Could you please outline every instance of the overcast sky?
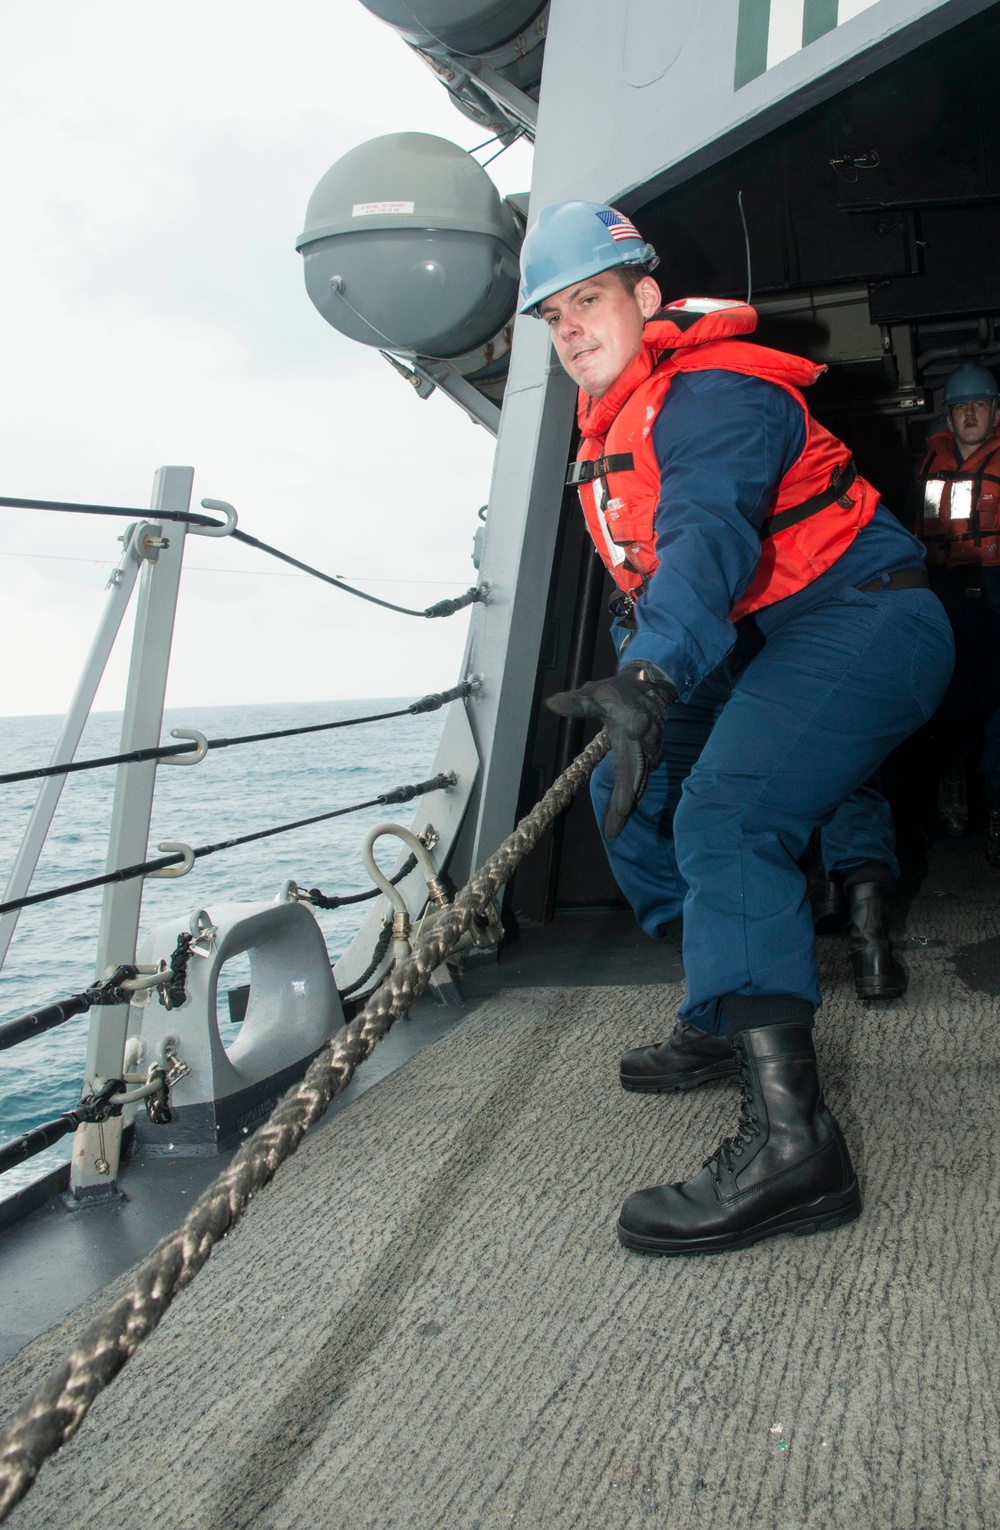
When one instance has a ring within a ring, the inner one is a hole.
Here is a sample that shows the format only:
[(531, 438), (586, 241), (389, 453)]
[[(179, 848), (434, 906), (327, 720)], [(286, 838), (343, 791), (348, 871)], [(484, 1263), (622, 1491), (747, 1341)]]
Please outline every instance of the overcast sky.
[[(193, 464), (196, 494), (234, 502), (243, 528), (333, 573), (371, 583), (371, 591), (418, 607), (472, 583), (471, 540), (489, 485), (494, 440), (438, 394), (423, 404), (377, 354), (338, 336), (308, 303), (294, 246), (313, 187), (332, 162), (369, 137), (405, 129), (436, 133), (471, 149), (486, 133), (460, 115), (416, 55), (356, 0), (286, 0), (282, 6), (185, 0), (157, 8), (114, 0), (56, 0), (44, 6), (7, 6), (0, 15), (0, 193), (4, 217), (0, 249), (2, 494), (144, 507), (158, 464)], [(467, 618), (431, 623), (375, 611), (236, 544), (192, 538), (188, 543), (167, 705), (410, 695), (452, 684), (457, 677)], [(120, 523), (1, 509), (0, 715), (61, 711), (101, 612)], [(531, 151), (518, 143), (489, 167), (502, 193), (528, 188)], [(120, 705), (126, 654), (122, 642), (97, 705)]]

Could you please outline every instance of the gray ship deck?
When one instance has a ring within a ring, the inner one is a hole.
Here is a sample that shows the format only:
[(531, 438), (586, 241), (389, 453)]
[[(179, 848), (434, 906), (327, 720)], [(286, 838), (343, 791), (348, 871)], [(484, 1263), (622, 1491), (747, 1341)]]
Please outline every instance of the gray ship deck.
[[(19, 1530), (93, 1522), (215, 1530), (336, 1525), (351, 1530), (607, 1527), (954, 1530), (999, 1524), (996, 1268), (1000, 1243), (995, 996), (1000, 990), (1000, 888), (973, 842), (937, 847), (930, 875), (899, 919), (911, 986), (904, 1000), (866, 1009), (854, 999), (843, 941), (820, 941), (827, 996), (817, 1033), (828, 1096), (848, 1135), (866, 1194), (863, 1219), (830, 1235), (775, 1240), (721, 1259), (649, 1260), (623, 1251), (613, 1233), (618, 1205), (631, 1189), (692, 1171), (735, 1118), (737, 1095), (729, 1085), (672, 1098), (625, 1096), (615, 1083), (618, 1051), (669, 1026), (679, 999), (675, 948), (645, 948), (634, 984), (620, 981), (621, 945), (599, 937), (624, 923), (592, 916), (529, 935), (491, 975), (474, 977), (475, 1009), (308, 1140), (109, 1390), (9, 1522)], [(60, 1353), (107, 1292), (12, 1357), (0, 1373), (4, 1413)], [(547, 967), (577, 986), (544, 986)]]

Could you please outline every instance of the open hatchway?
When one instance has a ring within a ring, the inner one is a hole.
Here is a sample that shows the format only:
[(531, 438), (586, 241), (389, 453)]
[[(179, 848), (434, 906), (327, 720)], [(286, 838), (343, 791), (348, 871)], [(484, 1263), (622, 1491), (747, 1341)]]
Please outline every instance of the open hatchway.
[[(755, 340), (824, 363), (828, 370), (808, 394), (811, 409), (854, 453), (860, 472), (877, 486), (887, 507), (912, 527), (915, 511), (909, 484), (930, 432), (942, 422), (942, 392), (948, 373), (965, 360), (996, 367), (1000, 360), (1000, 104), (994, 84), (1000, 72), (1000, 18), (995, 7), (861, 80), (824, 103), (665, 193), (650, 195), (641, 188), (628, 200), (628, 212), (662, 257), (656, 276), (667, 300), (687, 295), (744, 298), (749, 289), (760, 318)], [(582, 722), (556, 719), (541, 704), (547, 695), (611, 671), (615, 663), (605, 609), (612, 587), (586, 539), (574, 492), (567, 491), (536, 686), (536, 715), (526, 759), (521, 802), (529, 806), (589, 736)], [(546, 921), (558, 908), (620, 906), (588, 804), (581, 797), (554, 834), (547, 853), (521, 869), (507, 902), (524, 921)]]

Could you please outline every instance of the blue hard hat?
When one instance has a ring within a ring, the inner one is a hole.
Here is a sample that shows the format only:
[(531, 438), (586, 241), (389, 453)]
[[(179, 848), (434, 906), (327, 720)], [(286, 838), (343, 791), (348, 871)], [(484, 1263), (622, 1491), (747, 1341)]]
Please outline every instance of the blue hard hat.
[(944, 391), (943, 400), (946, 407), (956, 404), (983, 400), (994, 401), (1000, 398), (1000, 390), (992, 373), (984, 367), (968, 363), (959, 367), (948, 377)]
[(544, 207), (524, 240), (521, 251), (520, 313), (536, 313), (540, 301), (575, 283), (612, 268), (638, 265), (651, 272), (659, 263), (656, 253), (624, 214), (605, 204), (580, 200), (571, 200)]

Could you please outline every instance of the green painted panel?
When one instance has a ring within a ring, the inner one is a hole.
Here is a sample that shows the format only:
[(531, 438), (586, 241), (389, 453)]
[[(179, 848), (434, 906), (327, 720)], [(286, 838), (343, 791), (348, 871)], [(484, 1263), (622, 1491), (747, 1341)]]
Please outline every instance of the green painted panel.
[(734, 90), (738, 90), (766, 71), (770, 4), (770, 0), (740, 0), (737, 33)]
[(838, 26), (838, 0), (804, 0), (803, 30), (802, 45), (806, 46)]

